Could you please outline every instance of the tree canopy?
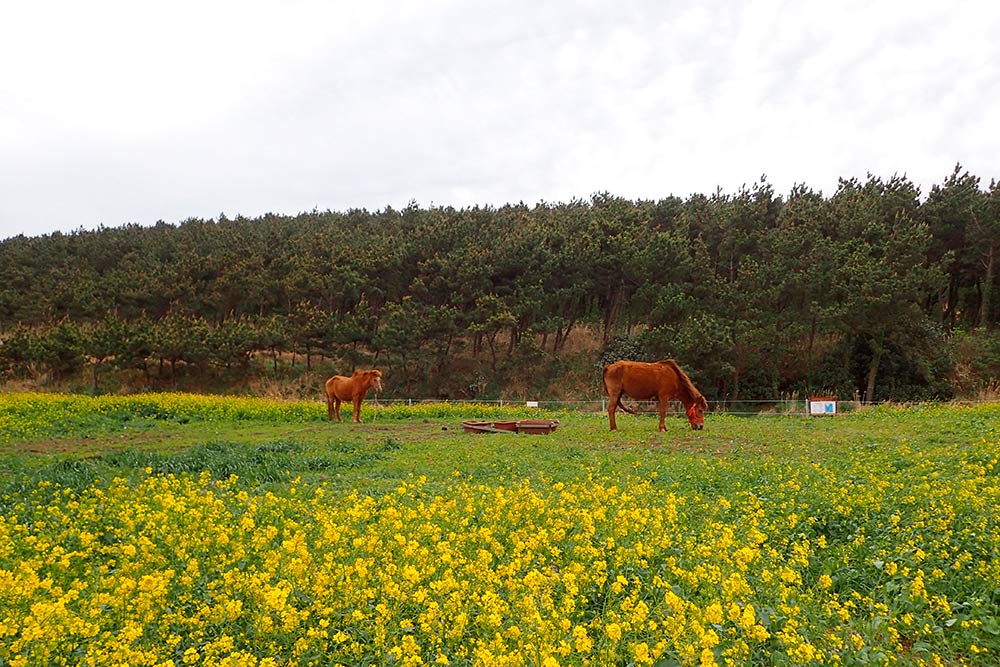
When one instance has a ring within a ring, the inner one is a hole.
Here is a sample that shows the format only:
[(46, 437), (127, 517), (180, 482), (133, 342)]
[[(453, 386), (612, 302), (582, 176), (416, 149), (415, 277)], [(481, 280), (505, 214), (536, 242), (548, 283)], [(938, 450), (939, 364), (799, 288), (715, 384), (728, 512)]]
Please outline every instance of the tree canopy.
[[(1000, 190), (959, 167), (924, 198), (906, 177), (843, 180), (829, 197), (800, 184), (782, 197), (764, 179), (734, 193), (633, 201), (603, 193), (565, 203), (462, 208), (408, 206), (402, 210), (314, 211), (294, 216), (199, 220), (10, 238), (0, 243), (0, 370), (10, 376), (45, 372), (60, 378), (91, 364), (96, 387), (98, 367), (143, 373), (147, 380), (187, 372), (249, 372), (257, 355), (274, 370), (290, 355), (310, 370), (318, 357), (340, 368), (376, 363), (388, 369), (397, 390), (453, 397), (499, 394), (514, 383), (538, 391), (572, 370), (569, 365), (594, 366), (616, 348), (637, 357), (678, 359), (710, 398), (735, 400), (822, 391), (871, 399), (943, 397), (954, 392), (948, 338), (955, 333), (995, 329), (1000, 316), (996, 254), (1000, 240)], [(575, 356), (567, 343), (583, 329), (594, 336), (596, 347)]]

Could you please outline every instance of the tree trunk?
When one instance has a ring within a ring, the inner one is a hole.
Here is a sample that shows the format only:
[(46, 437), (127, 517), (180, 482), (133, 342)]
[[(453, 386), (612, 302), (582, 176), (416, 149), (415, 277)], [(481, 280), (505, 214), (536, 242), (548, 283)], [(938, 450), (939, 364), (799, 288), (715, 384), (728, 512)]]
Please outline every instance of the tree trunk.
[(497, 359), (496, 342), (497, 332), (493, 332), (492, 334), (485, 334), (490, 351), (491, 363), (491, 369), (495, 375), (497, 368)]
[(573, 328), (575, 323), (575, 319), (570, 319), (567, 324), (564, 330), (561, 330), (561, 335), (558, 336), (554, 347), (554, 352), (557, 352), (564, 347)]
[(814, 379), (814, 374), (813, 370), (814, 366), (814, 348), (817, 329), (817, 319), (815, 315), (813, 315), (810, 324), (810, 331), (808, 340), (807, 357), (807, 382), (811, 389)]
[(870, 365), (867, 377), (867, 383), (865, 395), (865, 403), (873, 403), (875, 394), (875, 384), (877, 373), (880, 363), (883, 350), (881, 343), (873, 340), (871, 342), (873, 350), (873, 356)]
[(957, 279), (953, 274), (950, 279), (948, 298), (948, 303), (946, 313), (946, 319), (945, 326), (950, 333), (955, 327), (957, 312), (958, 290)]
[(606, 304), (602, 335), (602, 343), (606, 345), (611, 336), (611, 333), (619, 316), (620, 306), (622, 298), (623, 284), (613, 287), (609, 287), (606, 300)]
[(983, 283), (978, 321), (980, 326), (989, 328), (991, 324), (989, 320), (991, 312), (990, 308), (992, 299), (995, 265), (995, 241), (991, 241), (988, 250), (985, 265), (985, 277)]

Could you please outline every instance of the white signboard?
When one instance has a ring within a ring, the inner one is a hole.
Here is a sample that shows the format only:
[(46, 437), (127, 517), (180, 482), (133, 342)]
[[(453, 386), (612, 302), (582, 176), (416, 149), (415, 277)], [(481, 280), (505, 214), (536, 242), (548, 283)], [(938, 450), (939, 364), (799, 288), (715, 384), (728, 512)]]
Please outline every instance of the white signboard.
[(831, 416), (836, 414), (836, 399), (828, 397), (809, 398), (809, 412), (810, 416)]
[(535, 408), (539, 407), (539, 402), (537, 401), (526, 401), (526, 406), (531, 408)]

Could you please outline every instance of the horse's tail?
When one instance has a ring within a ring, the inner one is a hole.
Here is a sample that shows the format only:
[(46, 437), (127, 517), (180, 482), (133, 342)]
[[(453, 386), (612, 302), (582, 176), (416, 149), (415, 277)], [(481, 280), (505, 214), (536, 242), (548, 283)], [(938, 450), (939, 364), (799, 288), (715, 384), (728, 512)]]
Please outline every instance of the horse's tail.
[[(636, 414), (635, 411), (625, 406), (622, 402), (622, 397), (625, 392), (620, 392), (616, 401), (615, 410), (620, 409), (631, 414)], [(606, 378), (610, 365), (605, 367), (602, 376), (602, 382), (605, 394), (610, 397), (610, 392), (608, 388)]]
[(333, 393), (331, 384), (334, 378), (329, 378), (324, 384), (324, 396), (328, 411), (328, 416), (332, 416), (334, 409)]
[(623, 404), (621, 399), (623, 395), (619, 395), (616, 407), (628, 413), (634, 415), (638, 413), (634, 410), (629, 408)]

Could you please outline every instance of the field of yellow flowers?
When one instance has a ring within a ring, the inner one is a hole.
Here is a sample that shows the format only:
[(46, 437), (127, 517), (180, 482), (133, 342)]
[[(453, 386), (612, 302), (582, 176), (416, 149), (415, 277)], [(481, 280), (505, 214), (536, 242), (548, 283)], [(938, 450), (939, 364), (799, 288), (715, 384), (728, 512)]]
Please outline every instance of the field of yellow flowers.
[[(462, 434), (456, 423), (497, 408), (445, 406), (394, 407), (363, 424), (327, 424), (322, 405), (176, 395), (97, 398), (0, 394), (0, 665), (539, 665), (994, 665), (1000, 663), (1000, 405), (876, 408), (834, 418), (709, 416), (705, 431), (688, 431), (676, 419), (666, 434), (655, 433), (655, 417), (621, 418), (621, 431), (611, 434), (602, 415), (560, 414), (561, 428), (549, 436)], [(163, 447), (184, 432), (190, 444)], [(137, 433), (122, 447), (120, 433)]]

